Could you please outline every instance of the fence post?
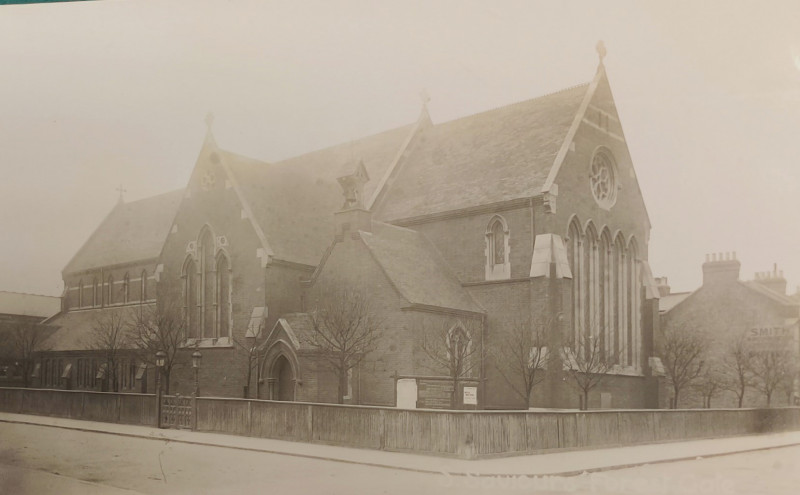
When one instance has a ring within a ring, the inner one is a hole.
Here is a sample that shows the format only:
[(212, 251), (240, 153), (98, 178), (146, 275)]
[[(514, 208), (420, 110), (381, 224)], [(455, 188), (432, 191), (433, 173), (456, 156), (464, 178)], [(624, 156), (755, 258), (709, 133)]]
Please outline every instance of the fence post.
[(196, 393), (192, 395), (191, 405), (192, 403), (192, 418), (191, 427), (192, 431), (197, 431), (197, 422), (198, 410), (197, 395)]
[(248, 399), (247, 406), (247, 427), (246, 431), (248, 436), (252, 436), (252, 400)]
[(386, 442), (386, 411), (382, 408), (379, 415), (381, 424), (380, 444), (379, 446), (380, 450), (385, 450)]

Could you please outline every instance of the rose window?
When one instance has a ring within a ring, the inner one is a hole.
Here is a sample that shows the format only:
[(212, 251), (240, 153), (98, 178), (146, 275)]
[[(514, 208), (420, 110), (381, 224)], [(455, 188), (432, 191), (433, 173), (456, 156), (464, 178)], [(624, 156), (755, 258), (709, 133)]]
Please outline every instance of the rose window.
[(615, 166), (612, 157), (604, 152), (597, 152), (594, 157), (591, 164), (590, 177), (590, 183), (593, 195), (598, 204), (602, 207), (609, 208), (614, 205), (616, 198), (616, 192), (617, 188), (615, 172)]

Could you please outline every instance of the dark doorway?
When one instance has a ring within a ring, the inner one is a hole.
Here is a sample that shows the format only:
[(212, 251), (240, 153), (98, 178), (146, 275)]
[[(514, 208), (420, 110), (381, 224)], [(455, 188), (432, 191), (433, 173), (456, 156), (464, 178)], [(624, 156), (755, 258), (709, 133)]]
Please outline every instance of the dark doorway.
[(277, 390), (273, 393), (273, 398), (280, 401), (294, 401), (294, 385), (295, 379), (293, 370), (291, 365), (284, 355), (280, 355), (276, 360), (273, 366), (273, 376)]

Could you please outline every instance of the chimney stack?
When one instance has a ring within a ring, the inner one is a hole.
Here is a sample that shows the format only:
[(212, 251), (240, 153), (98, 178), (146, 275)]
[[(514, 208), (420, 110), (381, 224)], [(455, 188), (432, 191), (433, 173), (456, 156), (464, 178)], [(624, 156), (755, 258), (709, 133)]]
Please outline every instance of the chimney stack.
[(671, 291), (671, 287), (669, 286), (667, 277), (656, 277), (655, 280), (656, 284), (660, 297), (663, 297), (669, 295)]
[(777, 262), (773, 266), (773, 272), (755, 272), (755, 281), (767, 288), (782, 295), (786, 295), (787, 282), (783, 275), (783, 270), (779, 271), (777, 268)]
[(703, 269), (703, 285), (725, 282), (733, 282), (738, 280), (740, 271), (741, 263), (737, 260), (736, 251), (724, 253), (712, 253), (706, 255), (706, 260), (702, 267)]

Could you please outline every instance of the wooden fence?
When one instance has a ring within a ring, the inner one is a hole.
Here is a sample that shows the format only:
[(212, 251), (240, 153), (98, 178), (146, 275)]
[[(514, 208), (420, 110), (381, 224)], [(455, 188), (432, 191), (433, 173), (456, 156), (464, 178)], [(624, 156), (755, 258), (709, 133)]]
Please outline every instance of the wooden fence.
[[(195, 418), (197, 430), (267, 438), (375, 449), (453, 456), (470, 459), (569, 449), (581, 449), (743, 435), (794, 430), (800, 430), (800, 408), (750, 409), (644, 410), (611, 410), (576, 412), (399, 410), (394, 408), (284, 402), (221, 398), (197, 398)], [(123, 394), (77, 391), (0, 388), (0, 411), (152, 426), (156, 425), (155, 396), (146, 394)]]

